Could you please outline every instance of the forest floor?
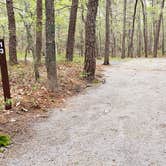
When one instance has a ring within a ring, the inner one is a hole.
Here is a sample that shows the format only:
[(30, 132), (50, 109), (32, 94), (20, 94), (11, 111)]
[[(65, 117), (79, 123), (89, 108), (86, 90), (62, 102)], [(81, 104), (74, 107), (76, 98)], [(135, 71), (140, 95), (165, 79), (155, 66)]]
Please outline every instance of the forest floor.
[[(78, 59), (77, 58), (78, 62), (74, 61), (73, 63), (68, 63), (63, 60), (58, 60), (58, 83), (59, 85), (57, 93), (52, 93), (47, 90), (46, 82), (47, 78), (46, 71), (44, 64), (40, 66), (41, 79), (37, 82), (34, 80), (33, 65), (30, 60), (25, 65), (24, 61), (20, 61), (18, 65), (14, 66), (9, 66), (9, 75), (11, 88), (12, 104), (12, 109), (8, 111), (4, 110), (3, 92), (2, 88), (2, 84), (0, 81), (0, 134), (10, 135), (12, 138), (24, 134), (27, 130), (27, 126), (34, 121), (40, 118), (47, 118), (50, 108), (60, 107), (64, 103), (68, 97), (70, 97), (79, 93), (84, 89), (91, 85), (84, 80), (82, 73), (83, 69), (82, 68), (82, 59)], [(98, 83), (98, 82), (102, 81), (102, 78), (100, 70), (101, 69), (98, 65), (98, 76), (94, 83)]]
[(54, 109), (49, 113), (49, 117), (36, 123), (31, 126), (28, 134), (21, 136), (15, 140), (15, 144), (0, 160), (2, 166), (78, 166), (162, 166), (166, 165), (166, 91), (166, 59), (162, 58), (160, 59), (135, 59), (124, 62), (112, 62), (112, 66), (106, 67), (104, 72), (106, 81), (105, 84), (90, 88), (79, 95), (68, 99), (64, 107)]

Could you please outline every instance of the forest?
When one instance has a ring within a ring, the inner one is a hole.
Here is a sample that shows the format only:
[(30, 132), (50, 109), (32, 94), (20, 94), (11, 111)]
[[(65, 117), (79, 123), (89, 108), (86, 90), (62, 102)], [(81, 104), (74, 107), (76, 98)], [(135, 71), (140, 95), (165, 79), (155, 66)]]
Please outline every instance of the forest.
[[(36, 157), (39, 161), (37, 165), (42, 165), (43, 160), (40, 156), (33, 148), (41, 145), (34, 142), (39, 139), (42, 142), (48, 135), (48, 142), (52, 140), (57, 130), (57, 139), (55, 142), (62, 148), (69, 150), (67, 146), (61, 145), (58, 141), (66, 140), (65, 129), (81, 144), (86, 140), (85, 146), (93, 147), (93, 136), (97, 138), (103, 134), (96, 149), (91, 148), (95, 151), (95, 159), (100, 158), (99, 160), (94, 161), (89, 151), (85, 154), (91, 156), (88, 162), (82, 155), (75, 155), (71, 152), (72, 159), (67, 158), (61, 156), (61, 160), (55, 157), (51, 162), (50, 160), (44, 165), (101, 165), (107, 165), (107, 162), (101, 157), (113, 154), (112, 158), (108, 160), (108, 165), (124, 165), (128, 166), (149, 164), (150, 165), (159, 165), (164, 166), (166, 162), (164, 158), (165, 151), (160, 153), (159, 151), (164, 148), (165, 140), (165, 119), (166, 99), (163, 93), (166, 92), (164, 74), (166, 70), (166, 17), (165, 0), (28, 0), (0, 0), (0, 40), (4, 41), (5, 49), (5, 54), (1, 55), (0, 60), (1, 76), (2, 82), (0, 82), (0, 154), (5, 153), (13, 142), (14, 146), (16, 143), (12, 140), (20, 141), (20, 135), (24, 135), (23, 140), (26, 140), (26, 134), (32, 130), (28, 126), (39, 119), (48, 119), (46, 125), (55, 130), (54, 134), (42, 124), (39, 135), (35, 136), (34, 141), (23, 144), (30, 146), (27, 156), (35, 160), (31, 154), (35, 152)], [(142, 147), (144, 142), (140, 136), (141, 134), (147, 138), (151, 138), (149, 143), (152, 147), (139, 149), (140, 154), (139, 159), (132, 156), (135, 152), (133, 148), (128, 147), (128, 142), (133, 147), (138, 144)], [(0, 156), (0, 161), (19, 166), (24, 162), (33, 166), (33, 161), (16, 156), (21, 160), (16, 162), (11, 156), (9, 156), (11, 163), (8, 163), (8, 156), (2, 157)], [(115, 150), (104, 147), (100, 149), (100, 144), (106, 145), (102, 138), (107, 139), (112, 139), (105, 133), (110, 133), (110, 135), (117, 135), (118, 139), (105, 142), (109, 144), (115, 143)], [(153, 142), (156, 138), (156, 129), (160, 135), (158, 139), (161, 143), (162, 147), (158, 148), (158, 143)], [(123, 153), (133, 159), (130, 161), (122, 157), (118, 149), (123, 150)], [(97, 125), (95, 126), (96, 134), (89, 126), (92, 122)], [(53, 113), (54, 120), (49, 118), (51, 109), (58, 113)], [(7, 73), (3, 74), (5, 62), (7, 61)], [(143, 129), (142, 134), (140, 130), (145, 127), (144, 124), (149, 124), (147, 131)], [(106, 122), (111, 120), (107, 123), (117, 129), (108, 129)], [(155, 148), (158, 155), (148, 153)], [(58, 156), (61, 155), (55, 147), (53, 150)], [(75, 152), (80, 152), (72, 141)], [(84, 141), (85, 129), (90, 136), (86, 136)], [(69, 130), (71, 125), (77, 133)], [(140, 153), (144, 151), (148, 154), (144, 156)], [(130, 153), (124, 152), (125, 146)], [(96, 156), (96, 152), (101, 152), (100, 156)], [(153, 134), (149, 135), (151, 127)], [(51, 157), (48, 151), (47, 159)], [(58, 126), (52, 127), (53, 122)], [(20, 149), (24, 155), (24, 149)], [(61, 116), (56, 109), (60, 110)], [(6, 90), (8, 95), (4, 96)], [(7, 77), (7, 82), (3, 79)], [(10, 89), (5, 89), (7, 85)], [(45, 136), (40, 138), (40, 134)], [(79, 154), (84, 154), (83, 150)], [(119, 153), (119, 157), (114, 157)], [(80, 126), (82, 121), (83, 127)], [(149, 118), (146, 114), (150, 114)], [(75, 121), (71, 121), (74, 117)], [(47, 142), (45, 146), (49, 146)], [(159, 129), (155, 126), (158, 125)]]
[[(87, 1), (81, 0), (80, 2), (77, 0), (73, 1), (63, 0), (52, 2), (55, 5), (47, 6), (47, 2), (37, 1), (12, 1), (0, 2), (1, 8), (1, 29), (0, 36), (8, 42), (9, 61), (12, 66), (18, 63), (23, 56), (26, 62), (28, 56), (33, 58), (35, 78), (37, 80), (40, 76), (38, 68), (44, 55), (46, 58), (46, 64), (49, 61), (55, 61), (54, 57), (47, 57), (47, 54), (51, 54), (51, 49), (48, 49), (48, 39), (55, 43), (55, 52), (56, 56), (60, 56), (68, 61), (73, 61), (73, 56), (80, 56), (91, 57), (84, 60), (92, 64), (84, 66), (86, 76), (94, 75), (93, 67), (93, 63), (87, 61), (95, 61), (93, 57), (100, 58), (105, 57), (104, 64), (109, 64), (109, 57), (133, 58), (136, 57), (160, 57), (165, 55), (165, 39), (164, 20), (165, 16), (164, 5), (165, 1), (151, 0), (141, 0), (133, 1), (135, 0), (124, 1), (116, 0), (100, 1), (95, 4), (96, 8), (94, 13), (91, 12), (92, 7), (88, 5)], [(95, 45), (94, 55), (89, 55), (91, 51), (87, 47), (87, 43), (92, 42), (87, 40), (90, 38), (94, 38), (88, 31), (88, 20), (90, 25), (90, 23), (94, 22), (93, 29), (94, 27), (95, 38), (92, 44)], [(51, 67), (54, 71), (56, 67), (55, 63), (51, 66), (47, 65), (48, 69), (51, 73)], [(56, 81), (56, 73), (52, 74), (50, 73), (50, 77), (55, 77), (55, 78), (48, 78), (54, 80), (55, 83)], [(49, 28), (50, 23), (54, 27), (55, 32), (52, 32)], [(47, 18), (47, 15), (52, 16), (52, 18)], [(96, 2), (89, 2), (91, 5)], [(53, 90), (54, 90), (54, 87), (49, 87)], [(87, 17), (94, 18), (91, 20)]]

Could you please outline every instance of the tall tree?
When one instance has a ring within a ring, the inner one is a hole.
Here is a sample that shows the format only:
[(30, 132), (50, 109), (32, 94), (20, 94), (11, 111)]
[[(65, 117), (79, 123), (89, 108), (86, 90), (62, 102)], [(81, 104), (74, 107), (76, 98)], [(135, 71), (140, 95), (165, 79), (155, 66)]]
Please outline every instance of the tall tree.
[(86, 21), (85, 30), (85, 58), (84, 67), (84, 71), (88, 80), (93, 80), (95, 78), (96, 62), (96, 47), (95, 49), (96, 43), (96, 19), (98, 7), (98, 0), (89, 0), (88, 3), (87, 8), (88, 8)]
[(45, 0), (46, 16), (46, 64), (47, 72), (48, 84), (49, 90), (55, 92), (57, 89), (57, 77), (56, 60), (55, 42), (55, 21), (54, 4), (54, 0)]
[[(84, 56), (84, 31), (85, 27), (86, 26), (82, 26), (80, 30), (80, 55), (83, 56)], [(83, 2), (81, 2), (81, 23), (84, 25), (85, 23), (85, 19), (84, 14), (85, 10)]]
[(25, 56), (25, 63), (27, 63), (27, 57), (29, 52), (31, 52), (33, 57), (33, 62), (35, 58), (35, 50), (34, 46), (33, 31), (32, 33), (33, 29), (33, 19), (27, 19), (30, 17), (28, 16), (33, 17), (34, 15), (32, 11), (31, 12), (30, 5), (31, 5), (29, 1), (23, 1), (24, 9), (24, 11), (23, 12), (19, 12), (20, 17), (22, 20), (24, 27), (24, 28), (26, 32), (26, 41), (25, 39), (26, 43)]
[(142, 10), (143, 16), (144, 30), (144, 45), (145, 53), (145, 57), (148, 57), (148, 39), (147, 24), (147, 19), (146, 4), (146, 0), (141, 0)]
[(165, 53), (165, 30), (164, 17), (162, 15), (162, 53), (163, 57)]
[(16, 38), (16, 31), (15, 16), (13, 6), (13, 0), (6, 0), (6, 5), (8, 18), (8, 22), (9, 38), (9, 61), (11, 65), (14, 65), (18, 63), (17, 58), (17, 53), (16, 46), (17, 45), (16, 41), (17, 43)]
[(113, 10), (112, 9), (113, 3), (111, 2), (114, 2), (110, 0), (110, 20), (111, 18), (110, 24), (111, 28), (110, 26), (111, 40), (111, 44), (110, 42), (111, 46), (110, 45), (111, 48), (111, 53), (112, 57), (116, 56), (116, 38), (114, 33), (113, 24)]
[(105, 28), (106, 27), (105, 42), (105, 52), (104, 61), (104, 65), (109, 65), (109, 61), (110, 51), (110, 10), (111, 4), (110, 0), (106, 0), (106, 15), (105, 20), (106, 18), (105, 22), (106, 22)]
[(36, 43), (35, 58), (35, 66), (34, 64), (35, 76), (36, 80), (40, 79), (39, 78), (39, 72), (38, 70), (40, 69), (38, 69), (41, 62), (42, 46), (42, 13), (43, 15), (42, 8), (42, 0), (37, 0), (36, 3), (37, 18), (36, 19)]
[(126, 37), (126, 12), (127, 4), (127, 0), (124, 0), (124, 4), (123, 15), (123, 33), (122, 46), (122, 53), (121, 58), (125, 58), (125, 53), (126, 47), (125, 49), (126, 43), (125, 45)]
[[(152, 24), (153, 28), (153, 34), (152, 39), (153, 37), (153, 44), (152, 42), (153, 46), (151, 47), (155, 46), (154, 45), (154, 42), (156, 30), (156, 25), (155, 12), (153, 11), (152, 16), (152, 20), (153, 24), (152, 22), (153, 26)], [(152, 9), (154, 10), (155, 6), (155, 0), (152, 0), (152, 4), (150, 5), (152, 5)], [(153, 48), (152, 49), (152, 53), (153, 52)]]
[(72, 4), (70, 14), (69, 26), (68, 33), (67, 45), (66, 52), (66, 59), (69, 61), (73, 61), (73, 54), (75, 39), (75, 32), (76, 26), (77, 14), (78, 4), (78, 0), (72, 0)]
[(161, 27), (160, 29), (161, 26), (161, 23), (162, 19), (164, 6), (165, 2), (165, 0), (162, 0), (161, 5), (161, 9), (158, 21), (157, 26), (157, 27), (155, 35), (154, 46), (154, 50), (153, 51), (154, 57), (157, 57), (158, 45), (159, 41), (160, 31)]
[(138, 17), (138, 43), (137, 41), (138, 44), (137, 49), (137, 53), (138, 57), (141, 57), (142, 49), (142, 38), (141, 25), (141, 21), (140, 12), (140, 8), (139, 6)]
[(133, 41), (134, 37), (135, 25), (136, 14), (137, 8), (138, 0), (135, 0), (134, 12), (133, 17), (132, 29), (131, 36), (131, 40), (129, 50), (129, 56), (132, 57), (133, 57)]

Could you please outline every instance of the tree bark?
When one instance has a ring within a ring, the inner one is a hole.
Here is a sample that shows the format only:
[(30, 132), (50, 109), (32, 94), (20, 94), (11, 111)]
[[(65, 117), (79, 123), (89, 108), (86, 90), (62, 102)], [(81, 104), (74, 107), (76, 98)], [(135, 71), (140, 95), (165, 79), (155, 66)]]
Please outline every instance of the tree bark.
[(84, 30), (82, 28), (80, 31), (80, 54), (83, 58), (84, 54)]
[(17, 58), (17, 53), (16, 46), (17, 45), (16, 41), (17, 43), (16, 38), (16, 31), (15, 16), (13, 6), (13, 0), (6, 0), (6, 5), (8, 18), (8, 22), (9, 38), (9, 61), (11, 65), (14, 65), (18, 63)]
[(83, 3), (81, 3), (81, 21), (84, 26), (82, 28), (81, 26), (80, 33), (80, 53), (83, 58), (84, 55), (84, 34), (85, 24), (84, 11), (85, 11)]
[(55, 92), (57, 89), (57, 77), (56, 60), (55, 43), (55, 22), (54, 5), (54, 0), (45, 0), (46, 16), (46, 63), (48, 83), (48, 87), (50, 91)]
[(36, 3), (37, 16), (36, 20), (37, 18), (36, 23), (36, 45), (35, 58), (35, 62), (34, 66), (35, 76), (36, 80), (38, 80), (40, 76), (39, 75), (39, 65), (41, 64), (42, 48), (42, 13), (43, 15), (42, 8), (42, 0), (37, 0)]
[(162, 53), (163, 57), (165, 53), (165, 30), (164, 19), (162, 15)]
[(93, 80), (95, 78), (96, 62), (96, 47), (95, 49), (96, 43), (96, 20), (98, 5), (98, 0), (89, 0), (87, 8), (88, 8), (86, 21), (85, 30), (85, 57), (84, 72), (87, 79), (88, 80)]
[(164, 6), (165, 0), (162, 0), (161, 9), (158, 22), (157, 27), (157, 28), (155, 36), (154, 46), (154, 50), (153, 51), (154, 57), (157, 57), (158, 46), (159, 40), (160, 31), (161, 27), (160, 29), (161, 25), (161, 23), (162, 19)]
[(124, 4), (123, 15), (124, 16), (123, 19), (123, 33), (122, 46), (122, 53), (121, 58), (125, 58), (127, 56), (125, 54), (126, 50), (125, 46), (127, 45), (125, 44), (126, 38), (126, 14), (127, 0), (124, 0)]
[(130, 43), (131, 29), (131, 23), (129, 21), (128, 28), (129, 26), (128, 31), (127, 45), (127, 56), (129, 59), (130, 55), (130, 44), (132, 43)]
[(134, 9), (133, 20), (132, 26), (131, 39), (129, 50), (129, 56), (133, 58), (133, 42), (135, 27), (135, 21), (137, 8), (138, 0), (136, 0), (135, 3)]
[(144, 0), (141, 0), (142, 10), (143, 16), (144, 30), (144, 45), (145, 53), (145, 57), (148, 57), (148, 39), (147, 24), (147, 20), (146, 5), (146, 0), (142, 1)]
[[(153, 41), (152, 46), (153, 44), (152, 49), (152, 55), (153, 53), (153, 48), (154, 50), (153, 46), (154, 47), (155, 38), (156, 34), (155, 36), (156, 30), (156, 22), (155, 17), (155, 13), (154, 11), (152, 16), (153, 26), (153, 37), (152, 35), (153, 40), (151, 41)], [(155, 6), (155, 0), (152, 0), (152, 8), (156, 7)]]
[(66, 55), (66, 60), (69, 61), (73, 61), (73, 54), (75, 39), (75, 32), (76, 26), (77, 14), (78, 4), (78, 0), (72, 0), (72, 4), (70, 14), (70, 19), (69, 23), (68, 36), (67, 42)]
[(110, 25), (110, 29), (111, 37), (110, 35), (111, 43), (110, 41), (111, 47), (110, 45), (111, 49), (111, 56), (114, 57), (116, 56), (116, 41), (114, 32), (113, 27), (113, 15), (112, 11), (113, 13), (112, 8), (112, 1), (110, 0), (110, 20), (111, 18)]
[(106, 0), (106, 20), (105, 18), (106, 23), (105, 28), (106, 26), (105, 42), (105, 52), (104, 61), (104, 65), (109, 65), (109, 61), (110, 51), (110, 8), (111, 4), (110, 0)]
[(138, 20), (138, 49), (137, 53), (138, 57), (141, 57), (142, 51), (142, 42), (141, 37), (142, 39), (141, 25), (140, 11), (140, 7), (139, 9), (139, 13)]

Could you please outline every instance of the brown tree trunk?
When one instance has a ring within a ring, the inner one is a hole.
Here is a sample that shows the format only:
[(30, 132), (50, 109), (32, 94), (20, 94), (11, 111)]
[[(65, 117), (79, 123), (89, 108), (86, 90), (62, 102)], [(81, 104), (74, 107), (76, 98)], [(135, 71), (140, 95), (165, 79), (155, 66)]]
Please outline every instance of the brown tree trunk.
[(101, 21), (102, 17), (102, 13), (100, 9), (99, 7), (98, 13), (100, 22), (99, 20), (99, 25), (95, 28), (97, 28), (97, 32), (98, 40), (99, 51), (98, 51), (100, 55), (100, 59), (101, 57), (104, 53), (103, 54), (102, 42), (103, 44), (102, 37), (102, 31), (101, 33), (102, 26), (103, 26)]
[(36, 45), (35, 58), (35, 62), (34, 67), (35, 77), (37, 81), (39, 78), (39, 69), (38, 69), (40, 64), (41, 64), (42, 48), (42, 0), (37, 0), (36, 3), (37, 6), (36, 7), (37, 12), (36, 29)]
[(106, 0), (106, 21), (105, 19), (106, 23), (106, 26), (105, 24), (106, 29), (106, 33), (105, 36), (106, 34), (105, 39), (105, 52), (104, 61), (104, 65), (109, 65), (109, 61), (110, 51), (110, 7), (111, 5), (110, 0)]
[(99, 55), (101, 58), (102, 54), (102, 41), (101, 32), (102, 31), (98, 30), (98, 42), (97, 40), (98, 44), (98, 49)]
[(6, 0), (6, 5), (8, 18), (8, 22), (9, 38), (9, 61), (11, 65), (14, 65), (18, 63), (17, 59), (17, 55), (16, 44), (17, 46), (16, 39), (16, 30), (15, 17), (13, 7), (13, 0)]
[(70, 19), (69, 23), (68, 36), (67, 42), (66, 55), (66, 60), (69, 61), (73, 61), (73, 54), (75, 39), (75, 32), (76, 26), (77, 14), (78, 4), (78, 0), (72, 0), (72, 4), (70, 14)]
[(129, 29), (128, 27), (128, 32), (127, 45), (127, 57), (130, 57), (130, 43), (131, 29), (131, 24), (130, 21), (128, 25)]
[(133, 20), (132, 26), (131, 39), (129, 50), (129, 56), (132, 57), (133, 57), (133, 42), (135, 27), (135, 21), (137, 8), (138, 0), (136, 0), (135, 3), (134, 9)]
[(122, 46), (122, 53), (121, 58), (125, 58), (127, 56), (125, 54), (126, 50), (125, 52), (126, 48), (125, 49), (126, 45), (125, 43), (126, 39), (126, 14), (127, 0), (124, 0), (124, 7), (123, 11), (124, 9), (123, 13), (123, 17), (124, 15), (123, 20), (123, 33)]
[(146, 0), (141, 0), (142, 10), (143, 16), (144, 30), (144, 45), (145, 53), (145, 57), (148, 57), (148, 39), (147, 24), (147, 20), (146, 5)]
[(116, 56), (116, 41), (114, 32), (113, 27), (113, 20), (112, 5), (112, 1), (110, 0), (110, 20), (111, 18), (110, 24), (111, 28), (110, 26), (111, 37), (110, 35), (111, 41), (110, 43), (112, 45), (110, 46), (111, 48), (111, 56), (114, 57)]
[(141, 28), (141, 24), (140, 11), (140, 7), (139, 9), (139, 13), (138, 20), (139, 18), (138, 23), (138, 52), (137, 53), (138, 57), (141, 57), (142, 52), (142, 48), (141, 50), (142, 46), (142, 42), (141, 37), (142, 37)]
[(84, 71), (87, 79), (89, 80), (93, 80), (95, 78), (96, 62), (96, 47), (95, 49), (96, 43), (96, 20), (98, 5), (98, 0), (89, 0), (87, 8), (88, 8), (86, 21), (85, 30), (85, 58)]
[(100, 58), (100, 54), (99, 43), (98, 37), (96, 35), (96, 46), (95, 44), (96, 52), (96, 58)]
[(81, 19), (83, 25), (84, 25), (82, 28), (81, 26), (80, 33), (80, 52), (81, 56), (84, 56), (84, 35), (85, 23), (84, 13), (85, 9), (84, 10), (84, 6), (81, 2)]
[(153, 51), (154, 57), (157, 57), (158, 46), (159, 40), (160, 31), (161, 27), (160, 29), (161, 25), (161, 24), (163, 12), (165, 0), (162, 0), (161, 8), (161, 12), (160, 13), (158, 22), (157, 27), (156, 34), (155, 35), (154, 46), (154, 50)]
[(56, 60), (55, 43), (55, 22), (54, 5), (54, 0), (45, 0), (46, 16), (46, 66), (47, 70), (48, 86), (50, 91), (55, 92), (57, 89), (57, 77)]
[(162, 53), (163, 57), (165, 53), (165, 30), (164, 19), (162, 15)]
[(148, 51), (150, 55), (153, 53), (153, 25), (150, 25), (149, 32), (149, 38), (148, 47)]
[(80, 55), (83, 56), (84, 56), (84, 30), (82, 28), (80, 31)]
[[(153, 12), (152, 18), (153, 24), (153, 37), (152, 35), (153, 39), (152, 42), (153, 40), (152, 46), (153, 44), (152, 48), (154, 45), (154, 42), (155, 38), (156, 34), (155, 36), (156, 30), (156, 22), (155, 17)], [(152, 0), (152, 8), (156, 7), (155, 6), (155, 0)], [(152, 49), (152, 55), (153, 53), (153, 48)]]

